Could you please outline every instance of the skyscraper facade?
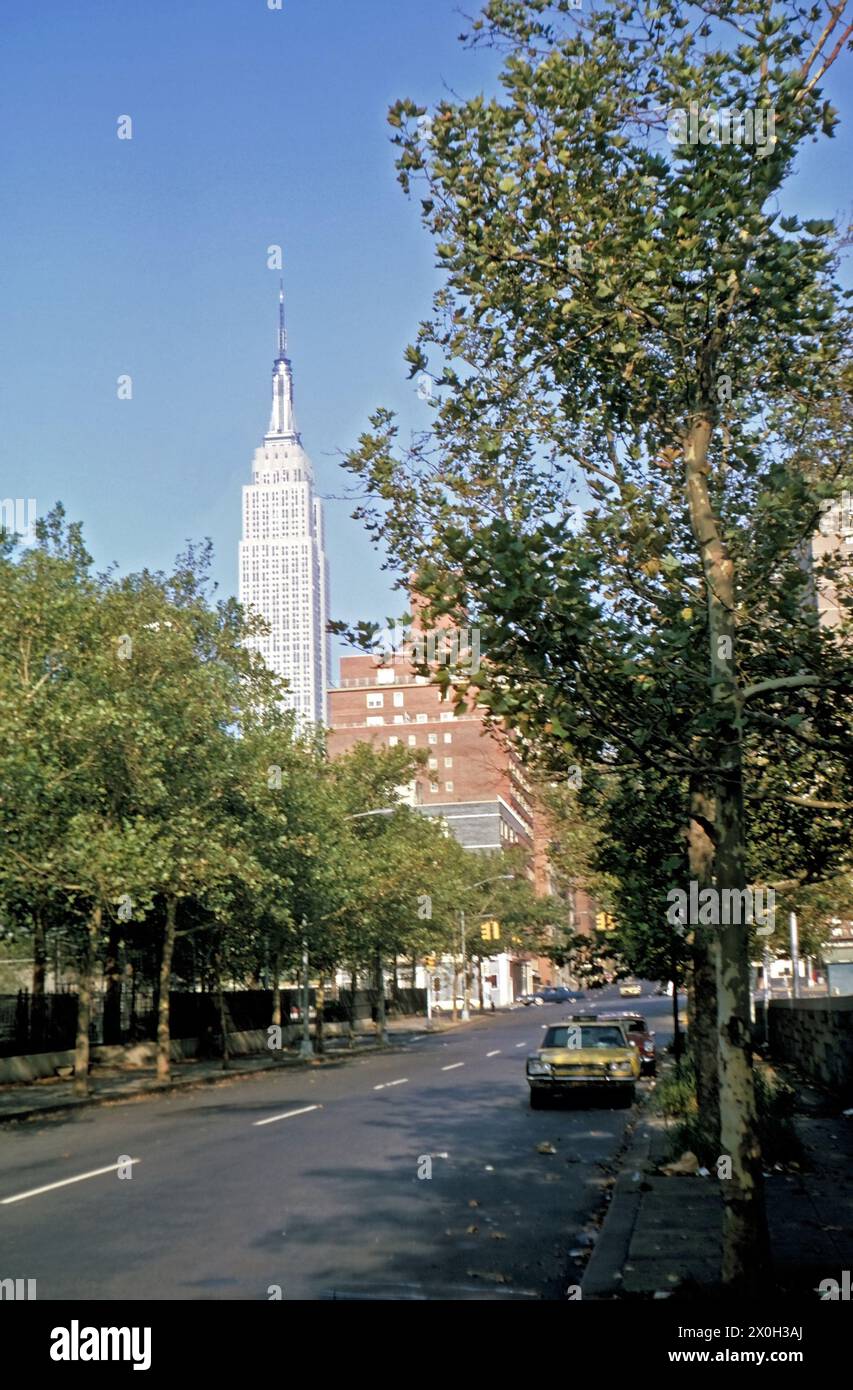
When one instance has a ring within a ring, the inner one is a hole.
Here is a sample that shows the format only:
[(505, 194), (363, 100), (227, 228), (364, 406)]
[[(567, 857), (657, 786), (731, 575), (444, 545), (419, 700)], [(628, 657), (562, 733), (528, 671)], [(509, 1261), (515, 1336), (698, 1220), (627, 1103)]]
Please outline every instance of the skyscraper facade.
[(330, 644), (328, 634), (328, 567), (325, 551), (322, 501), (315, 496), (313, 470), (295, 425), (292, 366), (287, 353), (283, 289), (279, 297), (278, 353), (272, 370), (272, 410), (269, 428), (253, 458), (251, 483), (243, 487), (243, 521), (239, 555), (239, 595), (241, 604), (263, 615), (269, 626), (269, 634), (253, 642), (271, 669), (288, 681), (289, 691), (284, 704), (296, 712), (299, 724), (326, 724), (326, 695), (330, 666)]

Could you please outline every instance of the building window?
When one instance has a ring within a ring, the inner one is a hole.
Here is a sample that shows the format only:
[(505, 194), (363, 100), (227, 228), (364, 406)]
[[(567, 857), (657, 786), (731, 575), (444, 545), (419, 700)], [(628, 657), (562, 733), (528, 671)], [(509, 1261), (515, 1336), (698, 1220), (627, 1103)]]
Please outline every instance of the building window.
[(444, 757), (444, 767), (447, 769), (452, 768), (453, 764), (453, 760), (452, 757)]
[(453, 712), (442, 712), (440, 715), (440, 720), (443, 722), (447, 722), (453, 720), (454, 716)]
[(434, 782), (430, 782), (430, 791), (432, 794), (436, 794), (439, 792), (439, 788), (438, 783)]
[(384, 720), (383, 716), (374, 716), (367, 716), (366, 721), (366, 725), (371, 726), (384, 725)]
[(428, 761), (428, 767), (431, 769), (437, 769), (438, 765), (438, 761), (437, 758), (430, 758)]
[(384, 695), (381, 693), (368, 693), (366, 697), (367, 708), (372, 709), (382, 708), (384, 703)]
[(417, 741), (415, 735), (410, 734), (408, 737), (408, 746), (415, 746)]
[(448, 744), (452, 743), (452, 733), (444, 733), (443, 738), (444, 743)]
[(395, 736), (390, 736), (388, 742), (390, 747), (394, 747), (398, 745), (399, 739)]
[(437, 744), (437, 734), (431, 732), (428, 736), (428, 744), (433, 745)]
[(445, 792), (452, 793), (454, 789), (454, 785), (452, 781), (446, 781), (445, 784)]
[(404, 707), (404, 692), (400, 691), (395, 691), (393, 694), (393, 702), (395, 707), (400, 708)]
[(428, 713), (422, 712), (417, 714), (416, 718), (416, 722), (421, 723), (428, 722)]

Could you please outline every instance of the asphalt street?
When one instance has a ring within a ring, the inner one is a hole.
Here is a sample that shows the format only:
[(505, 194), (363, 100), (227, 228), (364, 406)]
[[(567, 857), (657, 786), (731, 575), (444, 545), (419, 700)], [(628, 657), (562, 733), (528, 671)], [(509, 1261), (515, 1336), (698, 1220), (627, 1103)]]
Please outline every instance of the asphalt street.
[[(559, 1004), (495, 1015), (446, 1035), (420, 1035), (387, 1053), (228, 1081), (186, 1092), (70, 1112), (0, 1129), (0, 1244), (4, 1277), (37, 1278), (38, 1299), (265, 1300), (279, 1287), (282, 1299), (562, 1298), (578, 1273), (569, 1255), (602, 1200), (608, 1169), (619, 1152), (630, 1113), (603, 1103), (530, 1112), (523, 1063), (545, 1025), (569, 1012)], [(594, 1007), (642, 1009), (663, 1045), (670, 1037), (671, 1000), (620, 1000), (610, 991)], [(541, 1154), (536, 1146), (548, 1142), (557, 1152)]]

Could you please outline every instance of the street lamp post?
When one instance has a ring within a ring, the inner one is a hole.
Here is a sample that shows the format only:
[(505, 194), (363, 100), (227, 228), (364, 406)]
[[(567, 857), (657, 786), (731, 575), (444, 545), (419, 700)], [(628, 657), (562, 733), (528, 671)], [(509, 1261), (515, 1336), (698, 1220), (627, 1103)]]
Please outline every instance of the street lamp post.
[[(465, 911), (460, 908), (461, 930), (463, 1003), (461, 1021), (470, 1021), (468, 986)], [(493, 882), (511, 880), (515, 878), (515, 873), (495, 875), (471, 885), (464, 891), (469, 892)]]
[(465, 923), (465, 914), (464, 909), (460, 911), (461, 921), (462, 974), (462, 981), (463, 997), (461, 1017), (461, 1021), (469, 1021), (470, 1017), (468, 993), (468, 980)]

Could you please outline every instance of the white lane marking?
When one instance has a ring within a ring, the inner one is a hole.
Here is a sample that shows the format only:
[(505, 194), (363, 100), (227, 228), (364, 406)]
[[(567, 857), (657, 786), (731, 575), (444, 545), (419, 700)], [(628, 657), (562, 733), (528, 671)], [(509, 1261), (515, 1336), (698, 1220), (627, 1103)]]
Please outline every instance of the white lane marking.
[(380, 1083), (372, 1088), (377, 1091), (402, 1084), (406, 1084), (409, 1078), (403, 1078), (387, 1083)]
[(7, 1205), (85, 1180), (125, 1168), (142, 1161), (141, 1159), (133, 1158), (105, 1167), (62, 1180), (2, 1199), (0, 1205)]
[(486, 1056), (490, 1058), (500, 1053), (500, 1049), (498, 1049), (487, 1053)]
[(447, 1071), (451, 1070), (456, 1069), (465, 1065), (464, 1061), (459, 1063), (453, 1064), (448, 1065), (441, 1068), (442, 1071)]
[(516, 1048), (520, 1048), (525, 1046), (528, 1045), (524, 1042), (520, 1042), (516, 1044), (515, 1043)]
[(316, 1104), (300, 1108), (264, 1119), (259, 1121), (253, 1122), (253, 1127), (263, 1126), (272, 1123), (323, 1108), (322, 1105)]

